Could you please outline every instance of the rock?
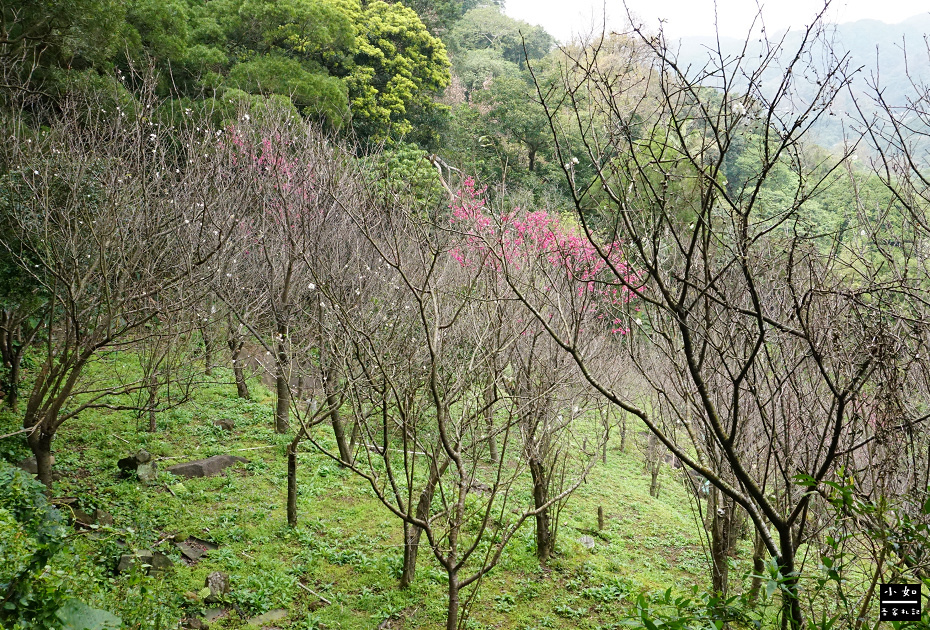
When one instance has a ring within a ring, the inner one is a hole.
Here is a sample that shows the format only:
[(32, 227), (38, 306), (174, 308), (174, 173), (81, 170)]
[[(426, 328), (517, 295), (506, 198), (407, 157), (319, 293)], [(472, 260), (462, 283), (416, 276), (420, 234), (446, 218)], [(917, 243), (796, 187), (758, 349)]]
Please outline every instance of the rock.
[(122, 555), (116, 569), (117, 573), (122, 573), (128, 570), (136, 562), (149, 566), (148, 574), (165, 571), (174, 565), (170, 558), (158, 551), (144, 550), (140, 550), (130, 554), (126, 554)]
[(228, 455), (219, 455), (208, 458), (174, 465), (167, 468), (167, 471), (175, 475), (191, 478), (196, 477), (203, 477), (216, 475), (228, 467), (238, 462), (249, 463), (245, 458)]
[[(37, 463), (35, 457), (30, 457), (25, 459), (24, 459), (18, 463), (18, 467), (26, 472), (34, 475), (38, 473)], [(55, 459), (54, 455), (50, 455), (50, 464), (54, 465)]]
[(157, 474), (157, 466), (155, 462), (150, 463), (145, 463), (139, 465), (135, 472), (140, 482), (147, 483), (153, 482), (156, 478)]
[(473, 481), (469, 487), (469, 491), (479, 493), (486, 494), (491, 492), (492, 488), (488, 485), (484, 483), (477, 481)]
[(94, 523), (94, 518), (83, 511), (73, 506), (70, 506), (64, 510), (65, 515), (69, 523), (75, 526), (79, 526), (88, 527)]
[(117, 465), (120, 470), (123, 477), (132, 477), (138, 470), (140, 466), (148, 464), (154, 467), (151, 454), (147, 451), (142, 449), (135, 454), (118, 460)]
[(136, 554), (124, 554), (120, 556), (120, 558), (116, 570), (117, 574), (121, 574), (128, 570), (132, 565), (133, 562), (137, 560), (144, 562), (141, 558), (137, 558)]
[(596, 544), (593, 538), (589, 536), (585, 535), (586, 536), (581, 536), (577, 541), (586, 548), (592, 550), (595, 548)]
[(205, 580), (205, 586), (210, 589), (210, 594), (203, 600), (207, 603), (214, 603), (222, 600), (229, 591), (229, 575), (220, 571), (214, 571), (207, 576)]
[(153, 554), (151, 565), (153, 571), (165, 571), (173, 567), (173, 561), (167, 556), (161, 552), (155, 551)]
[(212, 542), (193, 537), (189, 537), (184, 540), (179, 542), (175, 542), (175, 545), (189, 561), (194, 562), (198, 560), (209, 551), (217, 549), (218, 545)]
[(94, 510), (93, 517), (97, 524), (107, 526), (112, 526), (114, 523), (114, 517), (109, 513), (103, 510), (99, 509)]
[(204, 618), (207, 623), (211, 623), (225, 616), (229, 613), (229, 609), (222, 607), (217, 607), (215, 608), (210, 608), (205, 610), (204, 614)]
[(276, 609), (249, 619), (247, 623), (253, 626), (262, 626), (263, 624), (270, 623), (284, 619), (287, 615), (287, 611), (282, 609)]
[(216, 421), (212, 424), (226, 431), (233, 431), (235, 424), (232, 419), (221, 419)]
[(188, 628), (192, 630), (202, 630), (206, 627), (201, 619), (197, 617), (192, 617), (186, 618), (182, 621), (182, 627)]

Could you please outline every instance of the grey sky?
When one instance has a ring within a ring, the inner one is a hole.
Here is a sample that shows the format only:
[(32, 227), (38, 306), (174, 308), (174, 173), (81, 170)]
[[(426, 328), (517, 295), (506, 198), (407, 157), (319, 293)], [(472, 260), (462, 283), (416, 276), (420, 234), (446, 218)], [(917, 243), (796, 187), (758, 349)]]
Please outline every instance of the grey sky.
[[(574, 34), (590, 32), (595, 23), (599, 33), (602, 13), (606, 7), (608, 29), (619, 30), (626, 21), (626, 13), (622, 0), (510, 0), (506, 0), (506, 13), (512, 17), (543, 26), (561, 41), (566, 41)], [(627, 0), (627, 5), (648, 29), (654, 30), (658, 28), (660, 18), (664, 20), (666, 33), (671, 36), (709, 35), (714, 33), (714, 0)], [(928, 3), (912, 0), (833, 0), (827, 14), (831, 22), (839, 23), (867, 19), (875, 19), (892, 24), (929, 10)], [(772, 32), (786, 28), (800, 28), (809, 23), (817, 12), (823, 8), (823, 2), (811, 0), (770, 0), (762, 3), (762, 14), (767, 31)], [(715, 0), (721, 35), (743, 37), (757, 12), (756, 3), (752, 0)]]

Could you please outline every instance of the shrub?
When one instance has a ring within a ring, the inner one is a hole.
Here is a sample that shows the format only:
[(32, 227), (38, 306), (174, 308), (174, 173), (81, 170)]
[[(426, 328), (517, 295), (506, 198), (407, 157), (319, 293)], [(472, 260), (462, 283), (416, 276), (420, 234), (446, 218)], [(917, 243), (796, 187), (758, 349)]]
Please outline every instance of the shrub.
[(43, 486), (26, 473), (0, 460), (0, 557), (4, 558), (0, 572), (0, 592), (3, 598), (0, 608), (0, 620), (5, 627), (24, 628), (47, 628), (58, 624), (54, 616), (64, 602), (61, 577), (51, 570), (47, 563), (64, 545), (65, 531), (59, 511), (48, 504)]

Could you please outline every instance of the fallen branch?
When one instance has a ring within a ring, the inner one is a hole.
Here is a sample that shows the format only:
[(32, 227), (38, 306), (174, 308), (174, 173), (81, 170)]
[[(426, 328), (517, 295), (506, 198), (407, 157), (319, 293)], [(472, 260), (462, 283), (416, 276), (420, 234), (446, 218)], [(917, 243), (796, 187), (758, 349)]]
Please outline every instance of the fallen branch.
[(298, 581), (297, 583), (298, 587), (299, 587), (311, 594), (315, 596), (328, 605), (331, 605), (332, 602), (324, 597), (318, 593), (314, 591)]

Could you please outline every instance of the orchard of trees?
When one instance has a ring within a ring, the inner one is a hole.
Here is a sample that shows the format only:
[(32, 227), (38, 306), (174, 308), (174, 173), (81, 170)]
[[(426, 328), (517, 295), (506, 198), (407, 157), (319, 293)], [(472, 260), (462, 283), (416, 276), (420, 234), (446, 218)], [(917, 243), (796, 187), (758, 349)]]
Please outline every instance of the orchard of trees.
[[(274, 431), (286, 436), (286, 523), (298, 526), (299, 455), (312, 450), (361, 479), (403, 536), (398, 588), (410, 587), (424, 561), (444, 575), (447, 630), (468, 627), (471, 599), (525, 527), (532, 529), (536, 558), (545, 567), (559, 551), (560, 513), (621, 434), (644, 433), (655, 496), (661, 461), (668, 452), (706, 486), (697, 501), (708, 544), (706, 623), (792, 628), (876, 625), (877, 584), (929, 582), (930, 384), (927, 371), (930, 280), (927, 87), (916, 80), (905, 104), (886, 102), (876, 74), (869, 94), (845, 92), (856, 75), (817, 20), (794, 47), (767, 41), (758, 59), (710, 50), (701, 67), (680, 65), (670, 41), (636, 27), (559, 46), (543, 29), (504, 16), (499, 3), (476, 0), (171, 0), (6, 2), (0, 24), (0, 224), (2, 398), (15, 422), (3, 440), (25, 440), (51, 497), (57, 436), (96, 414), (130, 410), (141, 418), (136, 430), (157, 433), (159, 416), (186, 404), (217, 367), (229, 368), (237, 397), (250, 400), (248, 356), (258, 355), (271, 382)], [(21, 604), (44, 568), (25, 563), (0, 581), (1, 620), (16, 628), (43, 627), (43, 607)], [(825, 148), (809, 142), (811, 131), (841, 97), (854, 105), (842, 144)], [(752, 588), (735, 592), (731, 556), (742, 530), (753, 539)], [(680, 604), (660, 620), (640, 606), (641, 626), (698, 624)], [(761, 599), (775, 602), (772, 611), (752, 617)]]

